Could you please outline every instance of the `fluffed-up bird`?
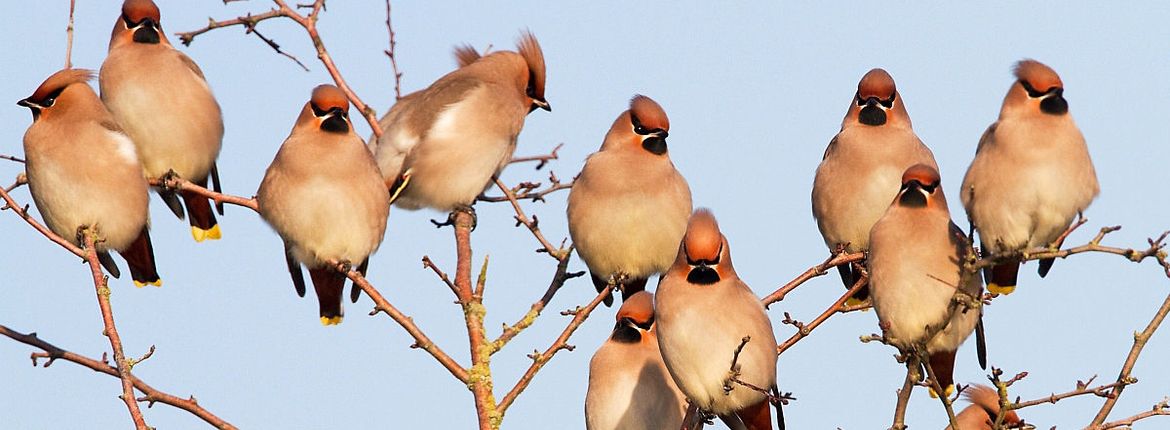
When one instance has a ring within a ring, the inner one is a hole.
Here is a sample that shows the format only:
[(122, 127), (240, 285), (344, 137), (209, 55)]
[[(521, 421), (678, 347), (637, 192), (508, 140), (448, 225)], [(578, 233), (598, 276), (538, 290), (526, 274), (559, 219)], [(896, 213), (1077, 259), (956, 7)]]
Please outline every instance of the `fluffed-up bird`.
[[(613, 280), (620, 285), (624, 298), (644, 289), (649, 277), (666, 271), (674, 261), (692, 209), (691, 194), (687, 183), (670, 160), (666, 141), (670, 122), (661, 106), (648, 97), (637, 95), (630, 101), (629, 108), (614, 121), (599, 151), (589, 156), (568, 197), (567, 215), (570, 234), (579, 256), (589, 268), (596, 288), (600, 292)], [(605, 304), (612, 304), (612, 296), (607, 296)]]
[(88, 83), (95, 73), (82, 69), (65, 69), (52, 74), (28, 97), (17, 102), (32, 112), (33, 122), (23, 137), (28, 185), (35, 204), (51, 231), (78, 246), (84, 246), (79, 237), (80, 228), (87, 227), (97, 234), (95, 245), (100, 262), (113, 277), (120, 277), (120, 271), (107, 251), (116, 250), (126, 259), (135, 286), (161, 286), (149, 233), (148, 204), (148, 188), (132, 142), (107, 110)]
[[(1099, 192), (1098, 180), (1084, 138), (1069, 112), (1061, 79), (1053, 69), (1035, 60), (1023, 60), (1016, 64), (1014, 72), (1016, 79), (1005, 97), (999, 117), (983, 134), (973, 161), (964, 179), (961, 198), (968, 215), (979, 235), (984, 254), (1009, 254), (1037, 247), (1059, 247), (1062, 235), (1076, 217), (1086, 209)], [(1015, 289), (1020, 262), (1016, 261), (991, 267), (987, 272), (989, 292), (1007, 294)], [(1054, 262), (1051, 258), (1039, 262), (1039, 276), (1045, 276)]]
[(586, 428), (590, 430), (639, 430), (680, 429), (686, 407), (685, 398), (674, 383), (663, 362), (660, 352), (656, 333), (652, 294), (644, 291), (634, 294), (624, 301), (617, 314), (617, 322), (610, 337), (596, 352), (590, 362), (588, 388), (585, 404)]
[[(866, 73), (860, 81), (838, 134), (831, 140), (817, 169), (812, 192), (812, 212), (829, 251), (863, 252), (869, 249), (869, 233), (873, 225), (885, 212), (898, 190), (902, 173), (914, 164), (923, 164), (937, 168), (933, 155), (915, 133), (901, 96), (892, 77), (884, 69), (876, 68)], [(851, 265), (838, 265), (838, 270), (847, 289), (859, 280), (860, 274), (853, 271)], [(851, 303), (863, 301), (869, 296), (868, 288), (863, 288), (851, 298)]]
[[(966, 387), (962, 393), (965, 399), (971, 403), (956, 415), (956, 422), (960, 430), (993, 430), (995, 422), (999, 420), (1000, 408), (1000, 397), (994, 388), (983, 385), (972, 384)], [(1025, 423), (1014, 411), (1009, 410), (1002, 419), (1003, 428), (1018, 428)], [(952, 430), (952, 426), (947, 426), (946, 430)]]
[(531, 33), (523, 32), (518, 42), (518, 52), (498, 51), (482, 56), (467, 46), (456, 48), (456, 56), (460, 67), (437, 80), (427, 88), (407, 95), (400, 99), (379, 122), (384, 133), (380, 139), (370, 138), (370, 150), (374, 153), (391, 194), (395, 196), (394, 204), (405, 209), (431, 208), (442, 211), (469, 207), (510, 161), (526, 117), (534, 109), (552, 110), (545, 97), (545, 61), (540, 45)]
[[(938, 172), (934, 167), (920, 164), (907, 169), (901, 179), (901, 189), (883, 216), (875, 224), (870, 235), (868, 265), (873, 305), (887, 342), (905, 352), (924, 352), (929, 355), (929, 363), (941, 387), (948, 395), (953, 389), (953, 371), (957, 349), (973, 331), (980, 318), (980, 309), (969, 308), (952, 300), (959, 290), (975, 302), (980, 302), (982, 293), (982, 280), (977, 272), (963, 278), (962, 265), (971, 249), (967, 237), (951, 220)], [(924, 345), (925, 351), (916, 349)]]
[[(771, 428), (770, 404), (765, 394), (733, 381), (732, 377), (749, 384), (776, 392), (777, 345), (771, 323), (759, 299), (735, 272), (730, 255), (730, 247), (711, 212), (700, 207), (691, 217), (673, 265), (660, 281), (655, 298), (655, 314), (661, 354), (672, 378), (691, 403), (701, 410), (718, 416), (732, 429), (762, 430)], [(777, 405), (777, 420), (780, 430), (784, 428), (782, 410)]]
[[(134, 142), (146, 176), (150, 178), (162, 177), (173, 171), (177, 176), (207, 188), (209, 176), (215, 191), (221, 190), (216, 163), (221, 147), (223, 128), (221, 111), (199, 66), (190, 58), (172, 46), (162, 29), (159, 8), (150, 0), (126, 0), (113, 28), (108, 55), (101, 68), (99, 79), (103, 101)], [(190, 192), (176, 191), (160, 187), (155, 189), (173, 213), (181, 219), (188, 217), (194, 239), (198, 242), (221, 238), (221, 230), (207, 198)], [(218, 213), (223, 214), (222, 204), (217, 204)]]
[[(257, 195), (261, 215), (284, 240), (286, 261), (298, 295), (305, 296), (301, 264), (307, 267), (318, 298), (322, 323), (329, 326), (342, 321), (342, 292), (346, 277), (329, 266), (327, 262), (360, 263), (358, 269), (364, 276), (370, 255), (378, 249), (384, 235), (389, 209), (389, 197), (375, 162), (361, 138), (353, 131), (348, 114), (349, 102), (339, 89), (331, 85), (321, 85), (313, 90), (311, 99), (303, 108), (292, 130), (267, 170)], [(355, 288), (350, 298), (356, 302), (359, 291)]]

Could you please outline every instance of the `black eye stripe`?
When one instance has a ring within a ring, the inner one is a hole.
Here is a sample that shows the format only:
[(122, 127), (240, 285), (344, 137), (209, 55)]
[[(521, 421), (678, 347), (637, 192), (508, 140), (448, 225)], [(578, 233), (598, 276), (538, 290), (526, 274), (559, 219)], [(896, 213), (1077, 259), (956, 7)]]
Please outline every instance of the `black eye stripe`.
[(1044, 91), (1040, 91), (1033, 87), (1031, 84), (1024, 80), (1020, 80), (1018, 81), (1031, 98), (1039, 98), (1051, 94), (1062, 95), (1063, 90), (1061, 87), (1055, 86), (1049, 88)]
[[(884, 100), (878, 100), (879, 105), (880, 104), (887, 109), (891, 108), (896, 98), (897, 94), (895, 93), (890, 95), (890, 97)], [(858, 106), (863, 106), (867, 104), (868, 98), (863, 99), (859, 93), (855, 93), (855, 101)]]

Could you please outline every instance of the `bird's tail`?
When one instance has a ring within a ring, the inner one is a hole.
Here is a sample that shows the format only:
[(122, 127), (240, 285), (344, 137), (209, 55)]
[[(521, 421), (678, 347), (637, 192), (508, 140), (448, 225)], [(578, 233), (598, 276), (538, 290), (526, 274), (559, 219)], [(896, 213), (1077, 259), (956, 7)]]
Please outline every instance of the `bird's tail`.
[(1016, 286), (1020, 263), (1018, 262), (1009, 262), (1009, 263), (993, 266), (989, 269), (987, 289), (992, 293), (1006, 295), (1012, 293)]
[[(956, 351), (940, 351), (930, 355), (929, 360), (929, 364), (940, 387), (942, 387), (943, 395), (949, 396), (955, 390), (953, 376), (954, 364), (956, 357)], [(937, 398), (939, 394), (935, 392), (933, 388), (929, 391), (932, 397)]]
[(319, 303), (320, 318), (323, 325), (333, 325), (340, 324), (343, 318), (342, 297), (344, 284), (346, 279), (344, 275), (329, 267), (310, 268), (309, 273), (317, 295)]
[(119, 252), (126, 260), (134, 283), (136, 287), (142, 287), (146, 285), (152, 285), (158, 287), (162, 287), (162, 282), (158, 274), (156, 264), (152, 243), (148, 231), (147, 227), (144, 226), (139, 236), (126, 249)]
[[(217, 240), (221, 238), (222, 234), (209, 200), (205, 197), (191, 192), (181, 192), (180, 193), (184, 201), (189, 217), (192, 235), (196, 242), (202, 242), (209, 239), (213, 240)], [(198, 185), (206, 188), (207, 184), (207, 177), (194, 183)]]

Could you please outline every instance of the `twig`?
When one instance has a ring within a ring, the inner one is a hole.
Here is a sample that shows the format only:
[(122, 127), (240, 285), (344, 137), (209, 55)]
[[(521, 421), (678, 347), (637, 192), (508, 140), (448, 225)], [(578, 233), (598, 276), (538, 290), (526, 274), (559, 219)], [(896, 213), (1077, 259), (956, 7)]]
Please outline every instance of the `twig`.
[(87, 227), (80, 233), (84, 236), (85, 258), (90, 267), (104, 326), (103, 334), (109, 339), (113, 353), (116, 366), (116, 372), (122, 382), (122, 393), (120, 397), (126, 405), (137, 430), (145, 430), (150, 429), (144, 419), (134, 396), (131, 369), (132, 365), (125, 357), (121, 340), (116, 328), (109, 299), (111, 292), (97, 256), (95, 241), (96, 232)]
[(68, 69), (72, 68), (72, 62), (71, 60), (73, 44), (75, 6), (76, 0), (70, 0), (70, 5), (68, 23), (66, 31), (67, 35), (67, 43), (65, 57), (66, 55), (64, 68)]
[(16, 203), (9, 194), (7, 190), (0, 192), (0, 196), (5, 202), (5, 206), (0, 206), (0, 210), (10, 209), (36, 230), (53, 242), (63, 247), (78, 257), (86, 258), (86, 253), (80, 248), (69, 241), (56, 234), (30, 216), (27, 211), (27, 206), (21, 206)]
[(13, 156), (2, 154), (0, 154), (0, 159), (3, 159), (19, 163), (25, 163), (27, 162), (23, 159)]
[(257, 212), (259, 212), (259, 208), (258, 201), (254, 198), (249, 198), (219, 193), (205, 188), (173, 175), (168, 175), (161, 178), (152, 178), (148, 180), (150, 185), (194, 193), (213, 200), (218, 203), (225, 203), (245, 207)]
[(909, 400), (916, 380), (915, 374), (915, 370), (916, 363), (907, 362), (907, 374), (902, 388), (898, 392), (898, 396), (893, 421), (890, 430), (903, 430), (907, 429), (905, 422), (905, 416)]
[(376, 136), (380, 137), (383, 132), (378, 123), (376, 111), (363, 102), (346, 82), (333, 61), (316, 27), (319, 13), (323, 10), (325, 4), (324, 0), (315, 0), (312, 4), (296, 6), (311, 9), (307, 15), (300, 14), (283, 0), (273, 0), (277, 7), (267, 12), (256, 15), (249, 15), (229, 20), (221, 21), (209, 20), (208, 26), (190, 32), (178, 33), (183, 43), (189, 45), (195, 36), (204, 33), (213, 29), (236, 25), (242, 25), (246, 27), (254, 27), (258, 21), (279, 17), (286, 17), (292, 20), (304, 28), (312, 43), (317, 53), (317, 57), (323, 64), (338, 88), (342, 90), (353, 105), (365, 118)]
[(373, 316), (380, 312), (384, 313), (396, 322), (414, 338), (415, 342), (411, 347), (424, 350), (430, 354), (460, 382), (467, 383), (469, 378), (468, 372), (431, 340), (414, 322), (412, 318), (405, 315), (384, 298), (379, 291), (362, 276), (360, 272), (354, 270), (348, 265), (335, 262), (329, 262), (337, 270), (343, 274), (375, 302), (375, 309), (369, 313)]
[(1108, 417), (1126, 386), (1138, 382), (1130, 374), (1141, 352), (1150, 338), (1170, 312), (1170, 295), (1168, 295), (1148, 325), (1142, 332), (1134, 334), (1134, 343), (1119, 373), (1117, 380), (1117, 386), (1112, 389), (1101, 408), (1088, 427), (1100, 426)]
[(943, 405), (949, 420), (950, 428), (954, 430), (961, 430), (958, 425), (953, 407), (952, 401), (946, 391), (946, 387), (942, 387), (930, 363), (930, 360), (925, 357), (926, 353), (924, 347), (918, 350), (922, 355), (919, 360), (925, 369), (927, 376), (927, 383), (936, 394)]
[(516, 213), (515, 218), (517, 226), (522, 225), (528, 228), (533, 235), (540, 243), (543, 247), (537, 252), (545, 252), (558, 261), (567, 258), (569, 251), (566, 249), (554, 247), (543, 235), (538, 226), (538, 220), (534, 214), (530, 220), (525, 214), (523, 210), (520, 206), (513, 191), (506, 186), (502, 181), (496, 178), (495, 182), (497, 186), (505, 195)]
[(864, 260), (866, 255), (862, 252), (854, 253), (840, 253), (836, 253), (822, 263), (812, 267), (801, 274), (761, 300), (766, 308), (776, 302), (783, 300), (788, 293), (805, 282), (813, 278), (825, 275), (830, 268), (845, 264), (850, 264)]
[(1104, 430), (1122, 427), (1127, 428), (1140, 420), (1156, 416), (1170, 416), (1170, 399), (1163, 399), (1162, 401), (1154, 405), (1151, 409), (1134, 415), (1124, 419), (1103, 424), (1092, 429), (1094, 430)]
[(564, 143), (558, 143), (550, 153), (536, 156), (518, 157), (514, 157), (508, 162), (512, 164), (535, 161), (537, 162), (535, 169), (538, 170), (542, 169), (549, 161), (559, 159), (558, 151), (564, 146)]
[[(542, 298), (533, 304), (525, 315), (513, 325), (504, 325), (501, 335), (490, 343), (492, 354), (499, 351), (511, 340), (521, 332), (533, 324), (567, 280), (584, 275), (584, 272), (567, 272), (569, 260), (567, 256), (558, 263), (554, 276)], [(573, 252), (570, 247), (569, 252)]]
[(538, 182), (522, 182), (515, 187), (510, 189), (514, 195), (511, 199), (508, 195), (500, 196), (494, 196), (480, 195), (476, 200), (488, 202), (502, 202), (514, 200), (531, 200), (535, 202), (545, 202), (544, 197), (557, 191), (573, 188), (574, 180), (567, 183), (562, 183), (555, 173), (550, 171), (549, 178), (549, 186), (544, 189), (539, 190), (542, 184)]
[(18, 174), (13, 184), (4, 188), (4, 192), (10, 193), (21, 186), (27, 184), (27, 175), (23, 172)]
[(450, 279), (447, 274), (437, 267), (429, 257), (430, 256), (423, 256), (422, 261), (424, 268), (431, 269), (452, 292), (458, 296), (458, 291), (456, 286)]
[(386, 25), (389, 36), (389, 49), (384, 51), (390, 61), (394, 75), (395, 85), (395, 92), (396, 100), (402, 99), (401, 86), (401, 80), (403, 73), (399, 71), (396, 59), (396, 34), (393, 29), (391, 21), (391, 0), (386, 0)]
[(842, 307), (845, 302), (867, 284), (868, 280), (868, 276), (861, 276), (855, 284), (845, 293), (809, 324), (801, 324), (797, 327), (798, 331), (778, 347), (778, 354), (782, 354), (796, 343), (809, 335), (816, 328), (822, 323), (834, 314), (847, 312), (847, 308)]
[(270, 11), (254, 15), (250, 13), (244, 16), (233, 19), (219, 21), (209, 18), (207, 26), (193, 31), (174, 33), (179, 37), (182, 44), (189, 47), (196, 37), (207, 32), (215, 29), (239, 25), (244, 26), (247, 33), (261, 21), (285, 16), (283, 10), (277, 9), (272, 9)]
[(529, 357), (534, 361), (513, 387), (502, 399), (498, 405), (499, 414), (502, 416), (520, 393), (526, 388), (539, 370), (558, 352), (564, 349), (571, 350), (575, 347), (566, 343), (575, 331), (588, 317), (593, 310), (608, 296), (612, 294), (612, 288), (602, 289), (592, 301), (583, 308), (579, 307), (573, 310), (562, 312), (567, 315), (574, 315), (574, 317), (554, 342), (542, 353), (534, 351)]
[[(119, 377), (118, 370), (103, 360), (97, 360), (71, 352), (53, 345), (39, 338), (36, 333), (23, 334), (0, 324), (0, 334), (22, 343), (41, 349), (43, 353), (33, 353), (31, 356), (34, 367), (40, 364), (37, 359), (46, 359), (42, 366), (48, 368), (56, 359), (62, 359), (114, 377)], [(135, 400), (142, 402), (148, 402), (148, 408), (155, 403), (166, 404), (186, 411), (203, 420), (215, 428), (226, 430), (237, 428), (199, 405), (193, 396), (185, 399), (160, 391), (147, 384), (137, 377), (130, 375), (134, 388), (145, 395)]]

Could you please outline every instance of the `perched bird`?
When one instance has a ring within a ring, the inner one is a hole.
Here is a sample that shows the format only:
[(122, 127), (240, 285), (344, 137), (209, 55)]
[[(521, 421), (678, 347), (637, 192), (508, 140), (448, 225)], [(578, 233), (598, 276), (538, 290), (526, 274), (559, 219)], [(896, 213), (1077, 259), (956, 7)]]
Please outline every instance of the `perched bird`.
[[(321, 322), (326, 326), (340, 323), (343, 315), (341, 304), (345, 276), (326, 264), (330, 261), (360, 264), (358, 269), (364, 276), (368, 263), (368, 257), (378, 249), (384, 235), (389, 209), (389, 197), (375, 162), (361, 139), (353, 130), (348, 116), (349, 102), (339, 89), (331, 85), (321, 85), (313, 90), (311, 99), (303, 108), (292, 130), (267, 170), (257, 195), (261, 215), (284, 240), (286, 261), (298, 295), (304, 297), (305, 289), (300, 264), (307, 266), (319, 301)], [(359, 291), (355, 287), (350, 299), (356, 301)]]
[(609, 339), (597, 351), (590, 362), (589, 381), (585, 405), (586, 427), (590, 430), (639, 430), (680, 429), (686, 407), (685, 398), (674, 383), (662, 360), (656, 335), (652, 293), (643, 291), (635, 294), (624, 301), (617, 314), (617, 322)]
[[(675, 261), (658, 286), (655, 301), (655, 313), (661, 353), (672, 378), (691, 403), (704, 411), (717, 415), (732, 429), (762, 430), (771, 428), (769, 402), (765, 394), (730, 380), (733, 376), (744, 382), (776, 392), (777, 345), (771, 323), (758, 297), (738, 277), (733, 267), (728, 243), (711, 212), (701, 208), (692, 215)], [(780, 430), (784, 428), (782, 411), (777, 405), (777, 420)]]
[(113, 277), (118, 278), (121, 273), (107, 251), (116, 250), (126, 259), (135, 285), (139, 287), (146, 285), (161, 286), (148, 231), (148, 188), (132, 143), (87, 82), (93, 78), (93, 71), (80, 69), (65, 69), (52, 74), (28, 97), (16, 103), (32, 110), (33, 122), (24, 135), (27, 179), (32, 197), (45, 222), (53, 232), (78, 246), (84, 246), (79, 236), (81, 228), (88, 227), (98, 235), (95, 245), (100, 262)]
[[(200, 69), (193, 60), (173, 47), (162, 30), (159, 9), (151, 0), (126, 0), (122, 7), (122, 13), (114, 25), (107, 57), (101, 68), (99, 80), (103, 101), (134, 142), (146, 176), (150, 178), (164, 177), (172, 171), (180, 177), (200, 186), (207, 187), (209, 175), (215, 192), (221, 190), (216, 163), (220, 151), (223, 132), (221, 111)], [(177, 217), (184, 219), (184, 203), (194, 239), (198, 242), (221, 238), (221, 231), (208, 199), (193, 193), (156, 188), (160, 196)], [(218, 213), (223, 214), (222, 204), (217, 204)]]
[[(1016, 252), (1038, 247), (1060, 247), (1058, 240), (1074, 219), (1086, 209), (1099, 192), (1098, 180), (1084, 139), (1068, 110), (1068, 104), (1063, 96), (1064, 86), (1056, 72), (1042, 63), (1032, 60), (1022, 60), (1014, 66), (1016, 79), (1005, 97), (999, 118), (983, 133), (974, 159), (964, 179), (961, 197), (969, 218), (978, 232), (983, 252), (995, 254)], [(989, 292), (1007, 294), (1015, 289), (1020, 262), (1009, 262), (989, 268), (987, 275)], [(1039, 275), (1045, 276), (1054, 261), (1050, 259), (1039, 262)]]
[(370, 146), (397, 206), (411, 210), (428, 207), (443, 211), (469, 207), (510, 161), (527, 114), (538, 108), (552, 110), (545, 98), (545, 62), (539, 43), (531, 33), (523, 32), (518, 43), (518, 52), (497, 51), (481, 57), (473, 48), (465, 46), (456, 49), (456, 57), (461, 67), (439, 79), (427, 88), (402, 97), (379, 122), (384, 133), (380, 139), (370, 138)]
[[(840, 249), (850, 253), (868, 251), (870, 229), (886, 210), (897, 192), (902, 173), (909, 167), (919, 163), (938, 168), (932, 153), (915, 134), (902, 99), (891, 76), (884, 69), (874, 68), (861, 79), (838, 134), (831, 140), (817, 169), (812, 192), (812, 211), (825, 242), (832, 253)], [(839, 265), (838, 269), (846, 288), (851, 288), (860, 276), (848, 265)], [(862, 288), (850, 301), (855, 304), (869, 297), (868, 289)]]
[[(673, 262), (692, 210), (690, 189), (669, 158), (666, 140), (669, 129), (669, 121), (663, 109), (652, 99), (639, 95), (630, 100), (630, 108), (617, 117), (606, 136), (600, 150), (589, 156), (568, 197), (567, 215), (570, 234), (578, 254), (590, 269), (593, 282), (600, 293), (612, 279), (621, 286), (624, 299), (645, 288), (648, 278), (654, 274), (665, 272)], [(606, 305), (612, 304), (612, 296), (607, 296)]]
[[(961, 430), (992, 430), (994, 424), (999, 417), (1000, 407), (1000, 397), (994, 388), (983, 385), (969, 385), (963, 391), (963, 395), (971, 404), (956, 415), (956, 422)], [(1005, 415), (1002, 421), (1006, 428), (1018, 428), (1025, 423), (1014, 411), (1009, 410)], [(952, 426), (948, 426), (946, 430), (952, 430)]]
[(929, 358), (929, 363), (945, 393), (953, 391), (953, 370), (956, 351), (972, 332), (980, 319), (980, 310), (958, 306), (952, 314), (948, 311), (958, 288), (975, 300), (981, 300), (982, 280), (978, 273), (970, 274), (962, 286), (962, 264), (971, 248), (966, 236), (951, 220), (937, 170), (931, 166), (919, 164), (908, 168), (902, 176), (900, 192), (870, 233), (868, 266), (873, 304), (887, 342), (905, 352), (911, 351), (918, 345), (924, 344)]

